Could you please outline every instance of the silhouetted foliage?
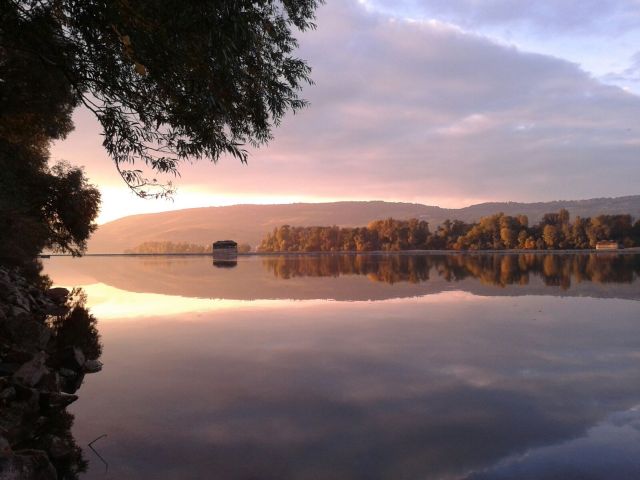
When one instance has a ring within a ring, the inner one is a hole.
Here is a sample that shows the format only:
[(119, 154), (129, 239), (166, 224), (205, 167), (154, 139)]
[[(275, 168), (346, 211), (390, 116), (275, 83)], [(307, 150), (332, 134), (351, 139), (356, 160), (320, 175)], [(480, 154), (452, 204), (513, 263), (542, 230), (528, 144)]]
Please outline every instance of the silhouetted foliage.
[(66, 346), (75, 346), (80, 348), (88, 359), (97, 359), (101, 356), (102, 350), (102, 345), (100, 339), (100, 335), (97, 328), (97, 320), (89, 311), (86, 306), (86, 295), (82, 289), (77, 288), (72, 291), (66, 304), (68, 311), (61, 315), (53, 316), (49, 319), (49, 324), (53, 331), (53, 338), (55, 342), (57, 352), (62, 352)]
[(0, 225), (0, 264), (22, 264), (32, 259), (45, 248), (55, 251), (79, 254), (85, 249), (87, 240), (96, 227), (93, 221), (98, 214), (100, 195), (96, 188), (88, 184), (82, 170), (60, 163), (51, 168), (47, 167), (47, 157), (40, 152), (31, 152), (19, 145), (9, 145), (0, 138)]
[[(90, 234), (95, 228), (93, 221), (98, 212), (99, 192), (88, 184), (81, 169), (61, 163), (49, 168), (49, 145), (54, 140), (62, 139), (72, 130), (71, 113), (79, 101), (63, 71), (52, 69), (50, 63), (54, 60), (44, 50), (58, 48), (59, 40), (51, 33), (51, 25), (34, 9), (30, 14), (34, 15), (32, 32), (22, 30), (22, 23), (18, 21), (18, 5), (12, 2), (2, 1), (0, 5), (0, 113), (0, 228), (0, 264), (22, 264), (31, 260), (44, 248), (76, 254), (81, 253)], [(42, 48), (38, 55), (30, 51), (29, 41)]]
[(0, 264), (20, 265), (31, 260), (45, 248), (60, 252), (79, 254), (85, 249), (87, 240), (96, 227), (93, 222), (99, 210), (100, 195), (97, 189), (88, 183), (81, 169), (60, 162), (50, 169), (47, 164), (46, 141), (37, 146), (28, 143), (12, 144), (0, 136), (0, 229)]
[(300, 110), (306, 102), (297, 95), (303, 84), (309, 81), (309, 66), (294, 55), (297, 44), (293, 30), (313, 28), (314, 12), (321, 0), (263, 0), (256, 2), (219, 1), (183, 2), (156, 0), (143, 2), (47, 0), (0, 0), (0, 217), (0, 263), (20, 263), (34, 258), (44, 247), (80, 255), (93, 229), (99, 203), (99, 192), (88, 184), (81, 170), (63, 164), (48, 168), (50, 142), (62, 139), (73, 129), (72, 112), (81, 103), (93, 112), (103, 128), (103, 144), (128, 186), (140, 196), (171, 194), (171, 185), (145, 177), (140, 167), (144, 165), (154, 173), (177, 174), (180, 161), (207, 158), (215, 161), (225, 152), (246, 162), (245, 144), (259, 145), (271, 139), (271, 132), (288, 110)]
[[(288, 110), (296, 111), (306, 104), (297, 94), (304, 83), (309, 82), (310, 67), (293, 54), (298, 44), (292, 31), (313, 28), (314, 12), (321, 0), (199, 1), (153, 0), (141, 2), (87, 0), (82, 2), (67, 0), (0, 0), (0, 57), (2, 66), (10, 65), (11, 72), (1, 72), (0, 81), (7, 89), (18, 85), (33, 93), (37, 106), (31, 118), (48, 132), (49, 138), (60, 138), (70, 129), (72, 109), (81, 102), (92, 111), (103, 128), (105, 147), (125, 182), (139, 195), (166, 195), (172, 191), (170, 186), (145, 177), (139, 168), (141, 163), (155, 173), (178, 174), (178, 164), (187, 159), (209, 158), (214, 161), (226, 153), (246, 162), (245, 144), (260, 145), (271, 138), (271, 131)], [(10, 105), (22, 115), (24, 103), (16, 99)]]

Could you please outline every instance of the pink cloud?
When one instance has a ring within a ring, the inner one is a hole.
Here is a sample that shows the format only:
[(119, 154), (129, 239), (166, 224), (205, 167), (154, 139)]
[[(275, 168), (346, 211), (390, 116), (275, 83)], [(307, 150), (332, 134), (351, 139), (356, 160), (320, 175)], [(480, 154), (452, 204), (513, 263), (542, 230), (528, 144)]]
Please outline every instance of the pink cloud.
[[(302, 200), (375, 199), (429, 202), (453, 207), (470, 200), (515, 200), (526, 201), (636, 194), (640, 176), (638, 144), (640, 133), (633, 128), (640, 115), (640, 99), (621, 89), (601, 84), (571, 63), (547, 56), (523, 52), (436, 22), (414, 22), (395, 20), (369, 11), (356, 1), (331, 2), (319, 11), (318, 30), (301, 37), (301, 55), (311, 63), (316, 84), (304, 90), (312, 105), (301, 113), (287, 117), (268, 146), (252, 152), (247, 166), (225, 157), (215, 166), (205, 162), (184, 166), (177, 182), (181, 191), (200, 192), (203, 203), (226, 198), (286, 198)], [(131, 198), (102, 149), (99, 129), (86, 111), (76, 113), (76, 130), (68, 140), (55, 146), (54, 155), (85, 166), (91, 179), (102, 186), (122, 185), (121, 201)], [(167, 203), (158, 203), (157, 211), (167, 209)]]

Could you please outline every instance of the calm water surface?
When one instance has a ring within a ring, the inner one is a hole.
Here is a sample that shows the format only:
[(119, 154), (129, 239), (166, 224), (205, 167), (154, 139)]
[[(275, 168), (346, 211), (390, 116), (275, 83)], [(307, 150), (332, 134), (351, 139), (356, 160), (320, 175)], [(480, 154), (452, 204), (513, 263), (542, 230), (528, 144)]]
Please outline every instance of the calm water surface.
[[(474, 479), (639, 479), (640, 473), (640, 259), (639, 255), (476, 256), (403, 256), (243, 257), (235, 264), (216, 264), (206, 257), (120, 257), (50, 258), (44, 266), (56, 285), (83, 286), (102, 335), (104, 371), (87, 378), (71, 411), (75, 415), (74, 434), (89, 463), (86, 479)], [(94, 446), (109, 464), (109, 471), (86, 444), (106, 433)]]

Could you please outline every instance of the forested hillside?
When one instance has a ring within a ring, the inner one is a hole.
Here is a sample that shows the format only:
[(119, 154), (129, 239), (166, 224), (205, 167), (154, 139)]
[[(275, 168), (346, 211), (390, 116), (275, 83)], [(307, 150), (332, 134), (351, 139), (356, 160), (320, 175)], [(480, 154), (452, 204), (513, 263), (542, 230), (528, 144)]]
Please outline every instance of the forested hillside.
[(593, 217), (603, 214), (629, 214), (634, 218), (640, 218), (640, 196), (530, 204), (508, 202), (476, 205), (460, 209), (448, 209), (418, 204), (375, 201), (366, 202), (305, 203), (277, 205), (242, 205), (200, 208), (131, 216), (101, 225), (89, 242), (89, 253), (121, 253), (145, 243), (158, 241), (204, 245), (220, 239), (230, 239), (256, 247), (263, 239), (265, 234), (282, 225), (299, 226), (312, 226), (317, 225), (345, 227), (364, 226), (377, 219), (392, 218), (406, 220), (412, 218), (428, 222), (432, 230), (448, 219), (469, 223), (477, 221), (482, 217), (499, 212), (512, 216), (526, 215), (531, 226), (540, 221), (545, 213), (566, 209), (572, 217)]

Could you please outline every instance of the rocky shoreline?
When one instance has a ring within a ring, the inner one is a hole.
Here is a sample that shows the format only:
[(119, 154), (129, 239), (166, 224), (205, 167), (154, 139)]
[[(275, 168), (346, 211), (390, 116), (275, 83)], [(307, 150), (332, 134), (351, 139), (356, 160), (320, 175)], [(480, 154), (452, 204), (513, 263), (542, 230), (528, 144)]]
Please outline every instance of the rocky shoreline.
[(29, 281), (17, 271), (0, 267), (0, 480), (77, 478), (77, 474), (86, 468), (81, 449), (76, 444), (71, 433), (73, 418), (65, 408), (78, 399), (76, 394), (86, 374), (101, 371), (102, 365), (98, 359), (101, 351), (95, 320), (84, 307), (84, 298), (81, 291), (61, 288), (48, 288)]

